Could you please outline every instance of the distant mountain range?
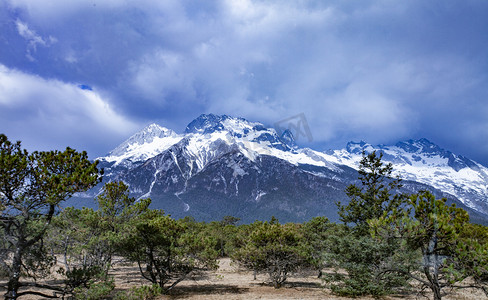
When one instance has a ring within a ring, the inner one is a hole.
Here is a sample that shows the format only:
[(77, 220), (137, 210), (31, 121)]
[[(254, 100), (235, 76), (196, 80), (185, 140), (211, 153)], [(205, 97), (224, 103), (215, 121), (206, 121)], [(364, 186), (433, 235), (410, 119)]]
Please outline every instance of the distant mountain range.
[[(383, 145), (373, 146), (363, 142), (358, 143), (350, 142), (345, 149), (321, 152), (306, 148), (298, 148), (290, 130), (285, 130), (279, 135), (275, 129), (266, 127), (260, 123), (222, 115), (204, 114), (192, 121), (182, 135), (153, 123), (132, 136), (105, 156), (97, 159), (105, 170), (104, 181), (122, 180), (130, 186), (131, 193), (138, 198), (150, 197), (153, 201), (153, 207), (163, 209), (174, 217), (192, 216), (199, 220), (218, 220), (227, 215), (239, 217), (244, 222), (251, 222), (257, 219), (268, 219), (273, 215), (285, 222), (290, 221), (301, 222), (316, 216), (326, 216), (334, 221), (338, 220), (336, 201), (348, 202), (344, 190), (351, 183), (358, 184), (356, 171), (363, 152), (383, 152), (383, 161), (393, 163), (395, 174), (404, 179), (404, 191), (412, 193), (421, 189), (429, 189), (439, 197), (444, 197), (469, 211), (473, 221), (485, 223), (488, 219), (488, 168), (467, 158), (445, 150), (425, 139), (404, 141), (392, 146)], [(99, 186), (84, 194), (69, 202), (78, 205), (87, 205), (100, 190)]]

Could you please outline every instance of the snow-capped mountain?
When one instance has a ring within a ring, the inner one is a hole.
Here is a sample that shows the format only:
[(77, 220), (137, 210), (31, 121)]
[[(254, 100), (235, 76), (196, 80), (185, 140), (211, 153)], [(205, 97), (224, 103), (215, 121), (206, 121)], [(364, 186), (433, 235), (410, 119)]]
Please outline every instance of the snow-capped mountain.
[(346, 149), (321, 152), (306, 148), (298, 148), (290, 131), (286, 130), (280, 135), (272, 128), (240, 118), (209, 114), (200, 116), (188, 124), (184, 133), (180, 134), (155, 124), (151, 124), (113, 150), (106, 156), (98, 158), (105, 170), (104, 181), (122, 180), (128, 184), (135, 197), (151, 197), (154, 207), (161, 208), (176, 217), (190, 215), (203, 220), (216, 220), (226, 215), (240, 217), (245, 222), (277, 216), (283, 221), (304, 221), (315, 216), (323, 215), (337, 221), (336, 201), (348, 202), (344, 190), (351, 183), (357, 183), (357, 170), (362, 151), (381, 150), (384, 154), (384, 160), (392, 162), (400, 176), (406, 180), (405, 191), (412, 192), (422, 189), (430, 189), (440, 197), (445, 197), (463, 207), (467, 204), (471, 213), (479, 219), (488, 218), (486, 205), (481, 196), (486, 194), (486, 186), (488, 175), (486, 168), (468, 159), (443, 150), (426, 140), (401, 142), (394, 146), (374, 146), (364, 143), (349, 143)]
[(266, 219), (273, 215), (280, 217), (283, 221), (304, 220), (314, 216), (332, 214), (336, 211), (334, 201), (340, 199), (346, 185), (357, 177), (355, 171), (345, 166), (338, 166), (326, 160), (323, 153), (307, 149), (298, 149), (290, 131), (286, 130), (280, 135), (272, 128), (267, 128), (261, 123), (248, 121), (244, 119), (209, 114), (200, 116), (190, 123), (183, 134), (179, 135), (157, 125), (151, 125), (134, 135), (107, 155), (98, 159), (105, 170), (104, 181), (122, 180), (128, 184), (134, 196), (151, 198), (155, 207), (161, 208), (176, 217), (190, 215), (207, 220), (218, 219), (226, 215), (234, 215), (248, 221), (259, 219)]
[(469, 207), (484, 212), (488, 212), (488, 168), (468, 158), (455, 154), (440, 147), (424, 138), (425, 139), (403, 141), (391, 146), (385, 145), (373, 146), (364, 142), (356, 143), (350, 142), (345, 149), (328, 152), (328, 160), (354, 168), (358, 168), (362, 156), (362, 152), (369, 153), (376, 151), (383, 154), (383, 161), (392, 163), (394, 170), (394, 174), (401, 178), (426, 184), (453, 195)]
[(242, 118), (234, 118), (224, 115), (220, 116), (211, 114), (204, 114), (195, 119), (187, 126), (184, 135), (179, 135), (171, 130), (152, 123), (111, 151), (107, 156), (96, 158), (101, 161), (115, 166), (122, 165), (132, 166), (132, 164), (141, 163), (161, 153), (180, 142), (185, 148), (185, 152), (196, 165), (196, 169), (192, 171), (197, 173), (221, 154), (226, 145), (234, 147), (246, 157), (252, 160), (261, 155), (268, 155), (283, 159), (295, 165), (302, 164), (307, 164), (331, 168), (336, 168), (326, 160), (326, 154), (308, 149), (297, 149), (295, 141), (290, 131), (286, 129), (280, 137), (274, 128), (267, 128), (261, 123), (248, 121)]
[(115, 165), (121, 164), (130, 165), (135, 162), (140, 162), (157, 155), (182, 139), (184, 137), (177, 134), (172, 130), (166, 128), (156, 124), (151, 124), (132, 136), (110, 152), (104, 157), (99, 159), (108, 163), (112, 163)]

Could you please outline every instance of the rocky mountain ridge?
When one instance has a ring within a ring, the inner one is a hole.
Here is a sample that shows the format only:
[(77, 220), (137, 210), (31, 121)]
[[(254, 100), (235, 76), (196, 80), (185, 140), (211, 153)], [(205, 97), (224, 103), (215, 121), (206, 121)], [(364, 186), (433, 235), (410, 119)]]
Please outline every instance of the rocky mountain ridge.
[(98, 158), (105, 171), (105, 181), (122, 180), (128, 184), (135, 197), (151, 197), (154, 207), (162, 208), (176, 217), (191, 215), (202, 220), (216, 220), (225, 215), (233, 215), (248, 221), (267, 219), (273, 214), (285, 221), (297, 221), (306, 220), (314, 216), (325, 215), (333, 220), (337, 219), (335, 200), (347, 201), (344, 190), (347, 185), (357, 182), (357, 169), (363, 152), (377, 151), (382, 153), (384, 162), (393, 162), (395, 173), (406, 180), (405, 190), (412, 192), (421, 189), (431, 189), (440, 196), (446, 197), (471, 211), (478, 218), (488, 218), (487, 196), (488, 169), (480, 164), (445, 150), (425, 139), (400, 142), (392, 146), (383, 145), (373, 146), (364, 142), (356, 143), (350, 142), (345, 149), (321, 151), (297, 147), (290, 131), (285, 130), (280, 136), (274, 128), (268, 128), (258, 122), (251, 122), (244, 119), (209, 114), (200, 116), (188, 124), (184, 133), (180, 134), (156, 124), (151, 124), (125, 141), (106, 156)]

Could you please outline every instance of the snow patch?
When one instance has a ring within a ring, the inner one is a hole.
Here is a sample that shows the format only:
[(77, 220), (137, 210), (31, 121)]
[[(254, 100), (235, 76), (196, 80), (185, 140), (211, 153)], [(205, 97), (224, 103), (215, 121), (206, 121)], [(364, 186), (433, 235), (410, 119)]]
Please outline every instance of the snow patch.
[(255, 202), (259, 202), (263, 196), (267, 194), (266, 192), (262, 191), (258, 191), (258, 193), (255, 198)]
[[(479, 195), (479, 199), (488, 199), (488, 168), (476, 163), (476, 168), (465, 167), (457, 171), (449, 165), (449, 155), (453, 155), (456, 161), (462, 162), (459, 157), (452, 154), (425, 140), (404, 142), (398, 144), (405, 146), (409, 151), (397, 146), (381, 146), (373, 147), (364, 143), (364, 150), (368, 153), (375, 151), (384, 153), (383, 161), (393, 163), (393, 175), (397, 175), (406, 180), (410, 180), (426, 184), (455, 196), (466, 205), (474, 209), (478, 209), (472, 199), (473, 195)], [(355, 143), (353, 148), (348, 144), (349, 148), (340, 150), (329, 151), (330, 154), (323, 153), (324, 158), (329, 161), (339, 164), (343, 164), (355, 169), (359, 169), (359, 164), (362, 158), (361, 154), (362, 150), (361, 145)]]

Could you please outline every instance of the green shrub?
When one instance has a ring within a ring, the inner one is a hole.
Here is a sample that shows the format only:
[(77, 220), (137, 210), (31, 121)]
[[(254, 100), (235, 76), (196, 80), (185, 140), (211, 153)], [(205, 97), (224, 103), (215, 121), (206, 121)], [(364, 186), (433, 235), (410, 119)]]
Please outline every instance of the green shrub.
[(253, 229), (243, 242), (244, 246), (238, 249), (234, 254), (232, 259), (241, 265), (256, 272), (263, 272), (268, 274), (271, 282), (275, 288), (280, 288), (287, 279), (290, 274), (302, 268), (310, 267), (311, 253), (309, 245), (304, 242), (302, 234), (300, 230), (300, 224), (295, 224), (291, 223), (285, 224), (281, 224), (273, 217), (270, 222), (263, 222), (257, 221), (249, 226)]
[(115, 287), (113, 278), (109, 280), (98, 282), (92, 284), (87, 288), (79, 287), (75, 289), (73, 293), (75, 299), (84, 300), (92, 300), (107, 299), (110, 295)]

